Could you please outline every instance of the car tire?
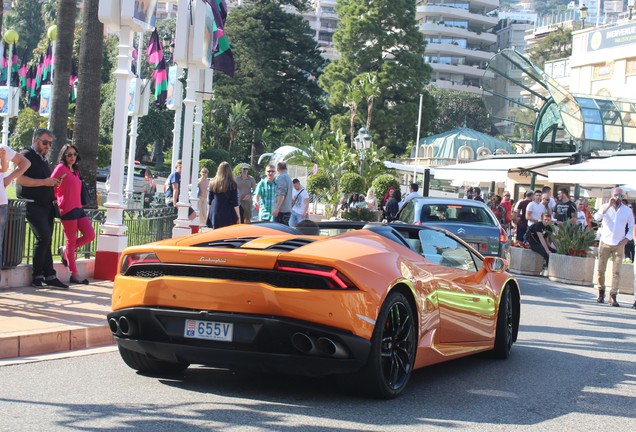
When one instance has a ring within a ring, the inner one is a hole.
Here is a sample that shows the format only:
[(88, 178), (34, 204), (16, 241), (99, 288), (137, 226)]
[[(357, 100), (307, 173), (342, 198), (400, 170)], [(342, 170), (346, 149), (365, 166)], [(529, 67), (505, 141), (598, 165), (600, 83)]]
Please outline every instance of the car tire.
[(123, 360), (129, 367), (142, 373), (161, 375), (171, 375), (179, 373), (188, 368), (190, 364), (175, 362), (170, 362), (150, 359), (145, 355), (119, 346), (119, 351)]
[(513, 302), (511, 291), (509, 287), (505, 287), (502, 293), (498, 313), (496, 327), (496, 332), (494, 348), (492, 354), (494, 358), (507, 359), (510, 355), (514, 339), (514, 328), (515, 324)]
[(369, 357), (365, 366), (356, 376), (356, 384), (369, 396), (385, 399), (395, 398), (404, 390), (410, 378), (414, 365), (417, 343), (416, 318), (410, 303), (402, 293), (394, 291), (386, 299), (378, 317), (372, 337)]

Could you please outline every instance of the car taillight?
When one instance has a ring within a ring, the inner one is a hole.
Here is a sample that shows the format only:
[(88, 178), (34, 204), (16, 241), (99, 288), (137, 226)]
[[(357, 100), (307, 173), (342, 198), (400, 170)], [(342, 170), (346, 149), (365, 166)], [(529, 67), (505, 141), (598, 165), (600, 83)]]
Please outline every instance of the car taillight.
[(355, 285), (346, 276), (336, 269), (326, 266), (304, 263), (289, 261), (277, 261), (275, 268), (276, 270), (310, 275), (324, 278), (328, 283), (329, 287), (333, 289), (357, 289)]
[(499, 242), (504, 243), (507, 241), (507, 236), (505, 231), (500, 225)]
[(159, 263), (160, 261), (155, 253), (149, 252), (142, 253), (135, 253), (124, 256), (120, 270), (121, 274), (125, 274), (128, 269), (133, 265), (143, 264), (150, 263)]

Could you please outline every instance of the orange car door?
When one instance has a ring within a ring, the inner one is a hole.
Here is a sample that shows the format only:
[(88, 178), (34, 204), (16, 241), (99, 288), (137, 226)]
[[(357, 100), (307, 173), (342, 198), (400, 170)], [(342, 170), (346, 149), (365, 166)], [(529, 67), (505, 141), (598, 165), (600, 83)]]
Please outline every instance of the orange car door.
[(492, 290), (488, 285), (486, 280), (474, 281), (473, 277), (476, 273), (480, 264), (467, 247), (441, 232), (437, 231), (430, 231), (423, 234), (426, 238), (422, 240), (424, 254), (426, 258), (430, 260), (435, 268), (431, 271), (436, 277), (437, 292), (436, 294), (440, 318), (440, 327), (438, 338), (439, 343), (477, 342), (491, 339), (493, 334), (495, 315), (495, 298)]

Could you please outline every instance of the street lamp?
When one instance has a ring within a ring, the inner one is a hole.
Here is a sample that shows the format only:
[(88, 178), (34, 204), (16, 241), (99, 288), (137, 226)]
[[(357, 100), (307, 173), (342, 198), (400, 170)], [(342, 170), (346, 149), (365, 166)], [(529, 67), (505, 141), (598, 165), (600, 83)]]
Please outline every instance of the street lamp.
[(370, 148), (372, 141), (372, 136), (368, 132), (368, 131), (365, 127), (361, 127), (358, 132), (358, 134), (354, 137), (354, 141), (355, 147), (359, 154), (360, 162), (360, 176), (364, 175), (363, 174), (363, 166), (366, 155), (366, 150)]
[(585, 21), (588, 15), (588, 7), (586, 7), (583, 3), (579, 10), (580, 12), (580, 18), (582, 22), (582, 27), (580, 28), (584, 29), (585, 27)]
[(8, 146), (9, 127), (9, 117), (12, 116), (17, 107), (13, 103), (13, 95), (11, 89), (11, 76), (12, 62), (14, 46), (19, 39), (18, 33), (14, 30), (10, 29), (4, 33), (3, 38), (5, 44), (9, 45), (9, 54), (7, 72), (6, 89), (7, 87), (7, 110), (6, 115), (4, 115), (2, 135), (2, 143), (4, 146)]

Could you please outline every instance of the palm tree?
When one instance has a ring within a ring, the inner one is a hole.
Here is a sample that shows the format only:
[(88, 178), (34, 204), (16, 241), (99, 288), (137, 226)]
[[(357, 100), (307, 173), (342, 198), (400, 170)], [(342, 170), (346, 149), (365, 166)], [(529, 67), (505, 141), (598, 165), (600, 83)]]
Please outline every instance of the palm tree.
[(231, 107), (227, 122), (228, 148), (228, 152), (230, 152), (233, 143), (236, 137), (236, 134), (239, 128), (244, 124), (248, 117), (249, 109), (248, 105), (244, 104), (241, 100), (237, 102), (232, 104)]
[[(72, 55), (74, 36), (76, 12), (77, 8), (75, 0), (59, 0), (57, 12), (57, 24), (56, 57), (53, 81), (54, 92), (51, 107), (50, 122), (52, 131), (55, 137), (50, 154), (52, 155), (51, 160), (55, 160), (60, 148), (67, 142), (67, 126), (69, 99), (69, 80), (72, 64)], [(99, 64), (101, 67), (101, 59)]]
[(355, 122), (355, 118), (357, 114), (357, 109), (359, 104), (362, 100), (363, 96), (359, 84), (355, 82), (347, 85), (347, 94), (345, 99), (343, 105), (349, 109), (350, 115), (350, 144), (353, 149), (354, 146)]
[(366, 129), (371, 131), (371, 126), (374, 101), (381, 95), (381, 90), (378, 81), (377, 73), (373, 72), (374, 73), (366, 73), (361, 77), (358, 78), (358, 85), (363, 96), (366, 100), (367, 104), (367, 112)]
[(76, 108), (73, 141), (84, 157), (82, 162), (83, 176), (92, 190), (91, 196), (95, 197), (95, 178), (97, 167), (97, 159), (99, 135), (100, 96), (103, 41), (103, 25), (98, 19), (98, 10), (99, 0), (85, 0), (82, 15), (83, 25), (81, 39), (78, 76), (79, 81)]

